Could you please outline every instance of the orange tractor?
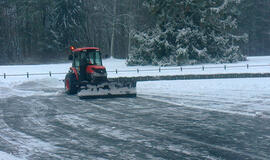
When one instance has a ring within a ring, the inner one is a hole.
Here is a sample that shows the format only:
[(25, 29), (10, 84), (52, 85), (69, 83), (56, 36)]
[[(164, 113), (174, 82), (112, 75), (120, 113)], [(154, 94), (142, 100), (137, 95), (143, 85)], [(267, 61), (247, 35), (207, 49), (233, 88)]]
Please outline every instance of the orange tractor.
[(71, 95), (76, 93), (81, 98), (97, 98), (102, 97), (100, 98), (113, 97), (136, 97), (136, 81), (123, 81), (113, 80), (115, 81), (108, 80), (106, 68), (102, 65), (102, 56), (99, 48), (91, 47), (77, 48), (71, 47), (72, 54), (69, 56), (69, 60), (72, 60), (72, 66), (67, 74), (65, 78), (65, 87), (66, 93)]

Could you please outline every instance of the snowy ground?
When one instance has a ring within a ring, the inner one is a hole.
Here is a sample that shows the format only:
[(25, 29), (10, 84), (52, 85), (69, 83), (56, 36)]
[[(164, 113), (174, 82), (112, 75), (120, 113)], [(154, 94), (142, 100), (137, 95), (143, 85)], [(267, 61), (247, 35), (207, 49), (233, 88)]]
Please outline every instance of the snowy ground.
[[(140, 67), (136, 66), (126, 67), (125, 60), (111, 59), (107, 59), (102, 62), (106, 67), (108, 72), (108, 76), (111, 77), (128, 76), (126, 77), (134, 76), (157, 75), (164, 75), (187, 74), (203, 74), (226, 73), (261, 73), (270, 71), (270, 56), (265, 56), (263, 57), (249, 57), (248, 61), (231, 64), (211, 64), (201, 65), (183, 66), (181, 72), (179, 67), (161, 67), (161, 72), (159, 72), (159, 67), (155, 66), (146, 66)], [(26, 73), (29, 72), (29, 74), (46, 73), (46, 75), (42, 76), (30, 76), (29, 80), (32, 80), (49, 77), (49, 72), (56, 73), (66, 73), (71, 65), (70, 62), (66, 64), (37, 65), (4, 66), (0, 66), (0, 81), (9, 82), (15, 82), (27, 80)], [(5, 73), (8, 75), (21, 74), (26, 74), (22, 77), (7, 77), (7, 80), (3, 80), (3, 74)], [(53, 74), (53, 78), (64, 79), (65, 74), (56, 74), (58, 75)], [(268, 65), (266, 66), (251, 67), (255, 65)], [(245, 66), (249, 63), (249, 69)], [(224, 69), (224, 65), (226, 65), (226, 70)], [(204, 71), (202, 70), (202, 66), (204, 66)], [(234, 66), (242, 66), (238, 67), (234, 68)], [(138, 74), (137, 69), (140, 69)], [(118, 71), (116, 75), (116, 70)]]
[[(0, 78), (0, 160), (37, 159), (162, 159), (270, 159), (269, 149), (270, 145), (270, 78), (237, 79), (201, 80), (177, 81), (143, 82), (138, 83), (137, 87), (138, 97), (129, 99), (120, 98), (116, 99), (80, 100), (75, 96), (68, 96), (64, 94), (63, 83), (64, 75), (53, 75), (52, 79), (47, 76), (17, 77)], [(270, 67), (221, 69), (190, 70), (158, 72), (158, 67), (146, 66), (138, 69), (157, 69), (157, 71), (148, 72), (118, 73), (109, 72), (109, 77), (124, 76), (130, 76), (180, 74), (191, 74), (261, 72), (270, 72)], [(10, 74), (31, 73), (66, 72), (71, 64), (56, 64), (50, 65), (4, 66), (0, 66), (0, 76), (4, 73)], [(108, 70), (135, 70), (139, 67), (126, 67), (123, 60), (108, 59), (103, 62)], [(231, 65), (270, 65), (270, 57), (250, 57), (249, 61)], [(225, 66), (224, 65), (204, 65), (207, 66)], [(199, 66), (184, 66), (186, 67), (198, 67)]]

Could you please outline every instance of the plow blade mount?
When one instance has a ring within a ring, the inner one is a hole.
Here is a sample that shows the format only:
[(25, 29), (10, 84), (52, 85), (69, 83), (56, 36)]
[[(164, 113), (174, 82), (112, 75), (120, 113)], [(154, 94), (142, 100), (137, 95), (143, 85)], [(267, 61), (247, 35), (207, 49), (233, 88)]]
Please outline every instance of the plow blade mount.
[(104, 98), (123, 97), (136, 97), (136, 81), (127, 81), (121, 82), (113, 81), (109, 81), (101, 84), (95, 85), (91, 84), (87, 84), (83, 86), (81, 86), (80, 90), (78, 93), (79, 98), (83, 99), (94, 98)]

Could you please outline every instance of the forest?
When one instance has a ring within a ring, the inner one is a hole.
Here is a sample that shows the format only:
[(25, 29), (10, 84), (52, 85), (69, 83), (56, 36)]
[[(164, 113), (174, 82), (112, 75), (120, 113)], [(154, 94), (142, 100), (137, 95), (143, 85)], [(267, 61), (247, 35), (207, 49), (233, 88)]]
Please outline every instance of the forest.
[(199, 63), (216, 63), (235, 62), (241, 60), (245, 60), (245, 56), (253, 56), (270, 55), (270, 0), (208, 0), (204, 1), (192, 0), (56, 0), (0, 0), (0, 65), (9, 64), (29, 64), (66, 62), (70, 45), (77, 47), (90, 46), (100, 47), (104, 56), (107, 55), (111, 57), (127, 59), (128, 65), (177, 65)]

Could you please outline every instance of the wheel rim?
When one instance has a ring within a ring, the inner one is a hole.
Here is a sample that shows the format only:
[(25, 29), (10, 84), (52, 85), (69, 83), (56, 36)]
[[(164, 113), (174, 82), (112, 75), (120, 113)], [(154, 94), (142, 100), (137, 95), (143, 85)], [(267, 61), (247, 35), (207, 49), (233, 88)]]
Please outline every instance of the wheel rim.
[(69, 91), (70, 90), (69, 79), (66, 79), (66, 90)]

